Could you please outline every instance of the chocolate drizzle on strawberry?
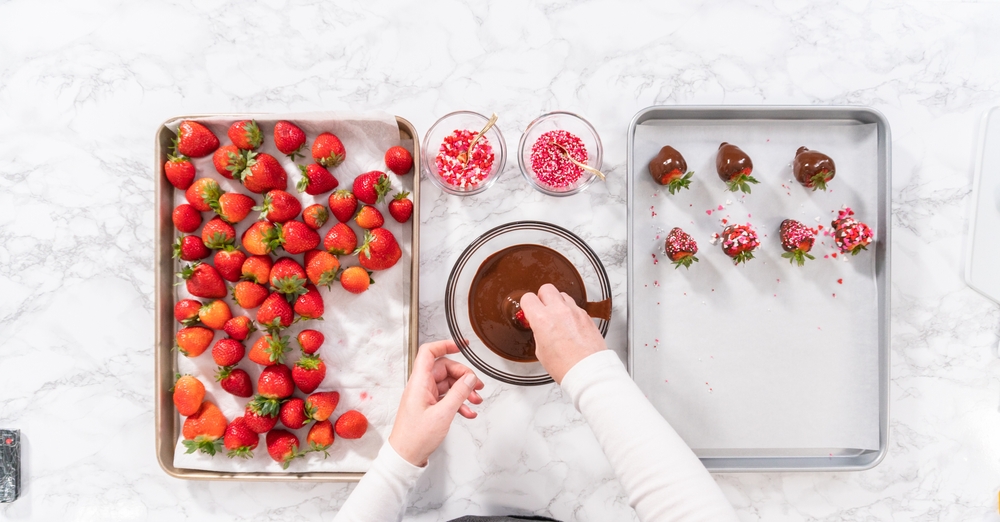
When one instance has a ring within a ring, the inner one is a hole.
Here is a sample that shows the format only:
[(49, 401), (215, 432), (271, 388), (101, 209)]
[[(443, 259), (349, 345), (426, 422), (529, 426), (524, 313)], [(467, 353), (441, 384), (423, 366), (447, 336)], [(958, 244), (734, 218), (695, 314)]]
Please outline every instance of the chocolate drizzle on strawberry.
[(790, 260), (790, 263), (800, 266), (804, 265), (806, 259), (816, 259), (809, 253), (814, 244), (815, 240), (816, 231), (810, 229), (800, 222), (790, 219), (786, 219), (781, 223), (779, 231), (782, 247), (785, 252), (782, 257)]
[(671, 146), (666, 145), (659, 152), (650, 162), (648, 167), (651, 176), (658, 184), (667, 186), (669, 193), (674, 194), (680, 190), (689, 188), (694, 171), (687, 171), (687, 163), (681, 154)]

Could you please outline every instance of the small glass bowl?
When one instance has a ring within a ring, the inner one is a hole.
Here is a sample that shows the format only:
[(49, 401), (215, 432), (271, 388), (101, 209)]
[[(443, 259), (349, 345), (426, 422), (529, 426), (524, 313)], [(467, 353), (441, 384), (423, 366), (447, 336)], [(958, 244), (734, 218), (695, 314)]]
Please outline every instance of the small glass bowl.
[(531, 162), (532, 147), (543, 133), (553, 130), (564, 130), (575, 135), (581, 139), (587, 150), (587, 165), (599, 170), (603, 167), (603, 147), (599, 136), (595, 128), (588, 122), (578, 115), (568, 112), (561, 112), (557, 111), (544, 114), (530, 123), (520, 138), (518, 157), (520, 169), (522, 174), (534, 188), (546, 195), (559, 197), (572, 195), (581, 192), (591, 185), (598, 177), (593, 173), (585, 171), (575, 183), (566, 187), (555, 188), (542, 183), (532, 169)]
[(456, 130), (465, 129), (478, 134), (490, 119), (481, 114), (470, 111), (456, 111), (446, 115), (435, 122), (425, 134), (421, 150), (421, 163), (424, 174), (441, 189), (448, 194), (463, 196), (475, 195), (484, 191), (494, 184), (505, 166), (506, 156), (506, 144), (502, 134), (496, 124), (486, 132), (483, 139), (487, 139), (493, 150), (494, 159), (490, 172), (481, 182), (472, 187), (464, 188), (448, 183), (440, 176), (435, 160), (446, 137)]

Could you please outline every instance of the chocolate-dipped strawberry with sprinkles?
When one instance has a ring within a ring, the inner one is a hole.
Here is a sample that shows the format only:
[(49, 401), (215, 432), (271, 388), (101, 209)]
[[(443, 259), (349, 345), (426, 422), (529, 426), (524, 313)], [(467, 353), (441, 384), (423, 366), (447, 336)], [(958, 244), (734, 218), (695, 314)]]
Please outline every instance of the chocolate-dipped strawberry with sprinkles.
[(863, 250), (867, 250), (867, 246), (871, 243), (874, 237), (870, 227), (854, 218), (854, 211), (850, 208), (844, 208), (838, 214), (838, 218), (831, 223), (834, 229), (834, 239), (837, 246), (841, 253), (849, 253), (852, 255), (857, 255)]
[(796, 180), (805, 187), (814, 190), (821, 190), (826, 191), (828, 182), (835, 177), (836, 169), (834, 161), (827, 155), (818, 151), (811, 150), (803, 146), (796, 151), (793, 163), (793, 173)]
[(786, 219), (780, 225), (779, 231), (782, 247), (785, 252), (782, 257), (790, 260), (790, 263), (803, 266), (807, 258), (811, 260), (816, 258), (809, 253), (815, 242), (815, 232), (796, 220)]
[(760, 245), (757, 234), (752, 226), (748, 223), (743, 225), (734, 224), (727, 227), (723, 230), (721, 237), (722, 248), (725, 254), (734, 260), (734, 265), (738, 265), (754, 258), (753, 251)]
[(694, 255), (698, 252), (697, 243), (693, 238), (679, 227), (674, 227), (668, 234), (665, 241), (665, 250), (667, 257), (675, 264), (675, 269), (682, 267), (689, 268), (692, 263), (700, 261)]
[(726, 184), (729, 191), (734, 192), (738, 190), (747, 194), (752, 193), (749, 184), (756, 184), (760, 182), (752, 177), (753, 163), (749, 156), (737, 146), (722, 141), (717, 153), (716, 163), (718, 175)]
[(668, 145), (661, 148), (658, 154), (650, 161), (648, 168), (651, 176), (658, 184), (666, 186), (670, 194), (674, 194), (683, 189), (688, 189), (694, 172), (688, 171), (686, 162), (680, 152)]

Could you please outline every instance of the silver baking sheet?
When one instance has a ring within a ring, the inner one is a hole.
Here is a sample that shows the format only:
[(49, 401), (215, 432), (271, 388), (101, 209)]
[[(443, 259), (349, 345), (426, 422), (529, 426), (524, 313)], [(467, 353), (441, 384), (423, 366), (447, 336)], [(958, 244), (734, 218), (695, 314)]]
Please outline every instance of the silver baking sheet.
[[(628, 130), (629, 286), (629, 368), (634, 380), (711, 471), (859, 470), (873, 467), (885, 454), (888, 427), (890, 142), (888, 122), (875, 110), (856, 107), (651, 107), (636, 114)], [(782, 258), (777, 228), (783, 218), (792, 218), (825, 230), (845, 204), (874, 229), (876, 241), (867, 251), (848, 260), (837, 254), (831, 237), (820, 234), (812, 253), (818, 258), (799, 268)], [(754, 159), (754, 176), (761, 181), (750, 195), (727, 193), (714, 170), (715, 151), (722, 140), (737, 144)], [(830, 154), (838, 164), (830, 192), (809, 192), (792, 180), (791, 163), (795, 150), (802, 145)], [(667, 143), (680, 150), (695, 173), (691, 189), (672, 195), (651, 180), (646, 164)], [(709, 238), (726, 224), (752, 222), (762, 240), (755, 259), (737, 268)], [(688, 270), (675, 270), (663, 253), (663, 237), (676, 225), (695, 236), (701, 261)]]

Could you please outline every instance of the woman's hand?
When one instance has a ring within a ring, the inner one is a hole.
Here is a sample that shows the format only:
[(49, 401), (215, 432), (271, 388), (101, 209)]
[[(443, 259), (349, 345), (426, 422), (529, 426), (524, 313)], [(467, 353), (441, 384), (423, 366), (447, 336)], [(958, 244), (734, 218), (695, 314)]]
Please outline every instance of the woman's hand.
[(576, 363), (592, 354), (606, 349), (606, 343), (593, 321), (583, 309), (576, 305), (575, 301), (568, 295), (560, 292), (551, 284), (546, 284), (539, 288), (537, 295), (529, 292), (520, 298), (520, 305), (532, 329), (536, 345), (535, 353), (540, 363), (557, 383), (561, 383), (563, 377)]
[(476, 391), (482, 389), (483, 385), (470, 368), (443, 356), (460, 352), (454, 341), (439, 341), (421, 345), (414, 361), (410, 378), (403, 392), (395, 422), (389, 437), (389, 443), (396, 452), (407, 461), (418, 466), (425, 466), (428, 458), (444, 439), (456, 414), (472, 420), (477, 414), (465, 403), (466, 399), (473, 404), (482, 404), (482, 399)]

